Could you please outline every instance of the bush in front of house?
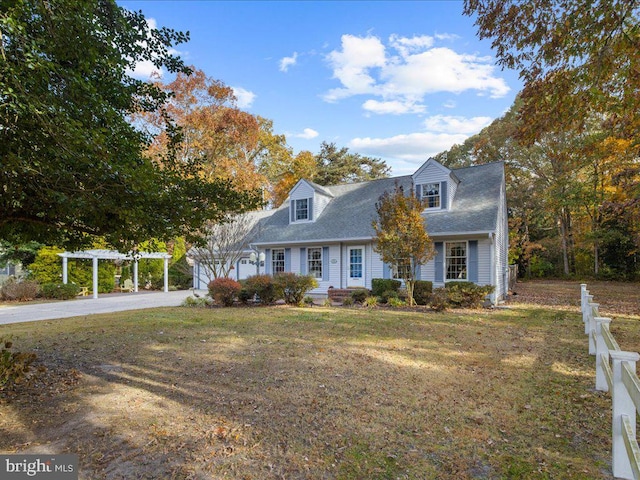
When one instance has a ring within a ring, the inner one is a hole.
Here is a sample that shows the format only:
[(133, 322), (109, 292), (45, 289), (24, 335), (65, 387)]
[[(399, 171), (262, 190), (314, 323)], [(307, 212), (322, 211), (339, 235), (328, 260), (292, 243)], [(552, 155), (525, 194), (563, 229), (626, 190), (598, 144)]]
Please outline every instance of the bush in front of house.
[(441, 312), (446, 310), (449, 306), (448, 293), (445, 287), (441, 287), (433, 290), (429, 300), (429, 304), (432, 309), (437, 312)]
[(428, 305), (433, 289), (433, 285), (431, 281), (416, 280), (414, 284), (414, 290), (413, 294), (414, 300), (417, 305)]
[(391, 301), (395, 300), (399, 300), (399, 292), (395, 290), (388, 290), (379, 295), (378, 297), (381, 303), (390, 304)]
[(277, 274), (273, 280), (276, 287), (278, 298), (283, 298), (286, 303), (292, 305), (297, 305), (301, 303), (305, 295), (311, 290), (318, 287), (318, 283), (316, 279), (309, 275), (298, 275), (294, 273), (285, 272)]
[(236, 297), (237, 297), (240, 292), (242, 287), (240, 283), (230, 278), (217, 278), (208, 283), (208, 287), (209, 295), (214, 299), (216, 303), (225, 306), (232, 306)]
[(445, 285), (449, 304), (455, 308), (476, 308), (481, 306), (486, 296), (493, 293), (495, 287), (490, 285), (481, 286), (471, 282), (450, 282)]
[(65, 284), (61, 283), (46, 283), (41, 286), (40, 295), (41, 296), (48, 299), (67, 300), (73, 299), (78, 295), (80, 288), (76, 284), (70, 283)]
[(271, 275), (263, 274), (257, 274), (244, 279), (243, 286), (250, 298), (255, 294), (259, 297), (260, 302), (264, 304), (271, 304), (280, 298), (278, 294), (279, 292), (273, 277)]
[(361, 288), (363, 289), (358, 289), (351, 292), (351, 297), (355, 303), (358, 303), (363, 304), (368, 297), (371, 296), (371, 292), (367, 289)]
[(28, 280), (19, 280), (11, 276), (0, 288), (0, 299), (6, 301), (26, 301), (33, 300), (39, 294), (39, 285), (37, 282)]
[(374, 278), (372, 281), (372, 295), (382, 297), (385, 292), (392, 291), (398, 292), (401, 285), (401, 281), (393, 279)]

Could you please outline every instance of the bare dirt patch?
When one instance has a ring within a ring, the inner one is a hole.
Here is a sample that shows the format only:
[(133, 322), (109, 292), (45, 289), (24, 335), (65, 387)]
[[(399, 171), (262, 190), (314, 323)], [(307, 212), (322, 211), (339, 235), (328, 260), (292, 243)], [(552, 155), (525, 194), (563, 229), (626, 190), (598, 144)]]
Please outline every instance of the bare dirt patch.
[(1, 335), (11, 334), (18, 348), (35, 351), (48, 372), (30, 387), (7, 393), (0, 398), (0, 451), (74, 453), (80, 456), (82, 479), (220, 479), (336, 479), (609, 478), (610, 399), (593, 388), (593, 368), (577, 311), (513, 306), (507, 310), (436, 313), (336, 308), (162, 309), (5, 326)]

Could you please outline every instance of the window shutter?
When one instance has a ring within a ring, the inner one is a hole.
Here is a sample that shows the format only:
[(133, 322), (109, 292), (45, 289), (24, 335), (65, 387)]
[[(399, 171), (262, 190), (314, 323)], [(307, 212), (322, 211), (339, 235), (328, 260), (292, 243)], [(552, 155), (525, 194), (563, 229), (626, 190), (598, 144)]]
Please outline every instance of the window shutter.
[(323, 247), (322, 254), (322, 280), (324, 281), (328, 281), (329, 279), (329, 247)]
[(468, 276), (468, 280), (477, 284), (478, 280), (478, 240), (468, 241)]
[(311, 221), (313, 220), (313, 198), (309, 198), (308, 201), (308, 220)]
[(296, 215), (295, 208), (295, 200), (291, 200), (290, 203), (290, 223), (296, 222), (295, 221), (296, 217), (294, 216)]
[(416, 197), (419, 199), (423, 198), (422, 197), (422, 186), (423, 185), (419, 184), (415, 186)]
[(444, 281), (444, 246), (443, 242), (435, 242), (436, 257), (435, 258), (435, 276), (434, 278), (435, 282), (440, 282), (440, 283)]
[(385, 263), (383, 263), (383, 279), (390, 279), (392, 275), (391, 274), (391, 268), (389, 264)]
[(291, 248), (285, 248), (284, 259), (284, 264), (285, 272), (291, 272)]
[(441, 207), (441, 209), (447, 209), (448, 207), (448, 182), (446, 181), (440, 183)]
[[(272, 258), (271, 249), (266, 249), (265, 252), (265, 268), (264, 272), (270, 275), (272, 272)], [(256, 260), (259, 262), (259, 259)]]
[(421, 265), (417, 265), (416, 270), (416, 280), (421, 280)]
[(306, 275), (307, 273), (307, 267), (306, 248), (301, 248), (300, 251), (300, 274), (302, 275)]

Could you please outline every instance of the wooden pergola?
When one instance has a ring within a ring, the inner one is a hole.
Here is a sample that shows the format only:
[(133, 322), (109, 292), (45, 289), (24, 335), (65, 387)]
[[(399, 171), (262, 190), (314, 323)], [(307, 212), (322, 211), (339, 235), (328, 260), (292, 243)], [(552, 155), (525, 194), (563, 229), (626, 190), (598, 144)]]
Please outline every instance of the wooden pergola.
[(92, 290), (94, 299), (98, 299), (98, 260), (122, 260), (126, 260), (133, 261), (133, 272), (134, 292), (138, 292), (138, 261), (141, 259), (164, 259), (164, 292), (168, 292), (168, 261), (172, 256), (165, 252), (136, 252), (122, 253), (112, 250), (95, 249), (83, 251), (67, 252), (57, 254), (62, 257), (63, 267), (63, 283), (68, 284), (68, 259), (91, 259), (93, 264), (92, 275), (93, 283)]

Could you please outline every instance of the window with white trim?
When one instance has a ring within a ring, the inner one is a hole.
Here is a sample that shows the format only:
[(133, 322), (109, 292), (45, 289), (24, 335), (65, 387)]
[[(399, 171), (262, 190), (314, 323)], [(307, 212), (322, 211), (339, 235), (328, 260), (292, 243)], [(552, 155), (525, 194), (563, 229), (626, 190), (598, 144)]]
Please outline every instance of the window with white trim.
[(321, 279), (322, 277), (322, 248), (320, 247), (307, 248), (307, 264), (308, 268), (307, 270), (308, 274), (316, 278)]
[(422, 185), (421, 189), (422, 195), (422, 199), (426, 201), (426, 208), (440, 208), (441, 202), (441, 191), (440, 193), (441, 183), (428, 183)]
[(272, 270), (273, 274), (281, 273), (285, 272), (285, 249), (272, 249)]
[(295, 217), (294, 217), (296, 221), (305, 220), (309, 220), (309, 199), (305, 198), (306, 199), (299, 199), (295, 200), (294, 204), (295, 210)]
[(408, 259), (405, 259), (392, 266), (392, 279), (404, 279), (408, 277), (410, 272), (411, 265)]
[(446, 280), (467, 280), (467, 242), (446, 242)]

